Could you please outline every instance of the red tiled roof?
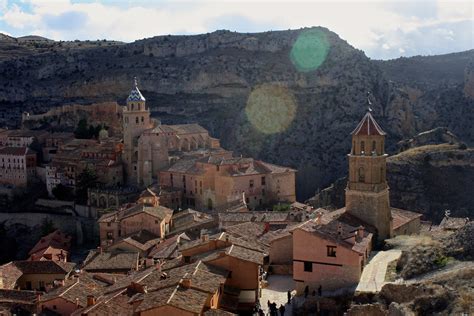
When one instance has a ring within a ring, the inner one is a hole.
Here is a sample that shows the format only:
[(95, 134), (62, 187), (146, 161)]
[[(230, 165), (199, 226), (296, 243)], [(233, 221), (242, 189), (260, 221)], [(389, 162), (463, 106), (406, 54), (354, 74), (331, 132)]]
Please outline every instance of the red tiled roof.
[(7, 155), (22, 156), (26, 155), (35, 154), (35, 152), (27, 147), (4, 147), (0, 149), (0, 155)]
[(364, 135), (367, 136), (380, 135), (382, 136), (387, 134), (381, 129), (381, 128), (375, 120), (372, 115), (371, 112), (367, 112), (366, 114), (356, 127), (352, 132), (351, 134), (354, 136)]
[(393, 220), (393, 229), (396, 229), (422, 216), (422, 214), (405, 210), (395, 208), (391, 208), (391, 213)]

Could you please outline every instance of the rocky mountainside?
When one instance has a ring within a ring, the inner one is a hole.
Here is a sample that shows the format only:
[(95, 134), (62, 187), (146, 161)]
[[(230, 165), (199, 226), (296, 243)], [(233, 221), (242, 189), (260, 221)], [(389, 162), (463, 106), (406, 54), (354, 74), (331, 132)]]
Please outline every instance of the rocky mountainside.
[[(224, 31), (192, 36), (162, 36), (141, 40), (128, 44), (113, 42), (78, 42), (22, 41), (12, 38), (0, 39), (0, 120), (5, 124), (12, 122), (25, 110), (33, 113), (42, 112), (51, 107), (70, 103), (85, 104), (107, 101), (117, 101), (123, 104), (134, 76), (138, 77), (140, 86), (155, 116), (165, 123), (199, 122), (221, 141), (222, 145), (238, 154), (249, 155), (275, 163), (291, 166), (298, 169), (297, 183), (299, 199), (305, 199), (347, 172), (345, 155), (351, 147), (349, 134), (367, 109), (366, 95), (368, 90), (372, 92), (374, 115), (389, 135), (388, 143), (389, 151), (396, 151), (396, 143), (419, 132), (440, 126), (446, 126), (467, 143), (474, 144), (474, 127), (471, 123), (474, 118), (473, 63), (474, 51), (441, 56), (409, 58), (390, 61), (374, 61), (325, 28), (307, 29), (246, 34)], [(317, 65), (311, 65), (312, 59), (320, 61)]]

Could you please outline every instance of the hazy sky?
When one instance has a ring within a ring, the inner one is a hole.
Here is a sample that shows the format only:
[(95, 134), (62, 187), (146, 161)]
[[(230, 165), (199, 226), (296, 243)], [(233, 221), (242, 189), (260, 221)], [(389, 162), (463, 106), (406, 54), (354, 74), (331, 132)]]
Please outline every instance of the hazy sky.
[(15, 36), (34, 34), (58, 40), (91, 39), (114, 39), (128, 42), (138, 39), (167, 34), (195, 34), (211, 32), (217, 29), (225, 29), (242, 32), (257, 32), (271, 30), (297, 29), (301, 27), (323, 26), (328, 28), (357, 48), (364, 50), (369, 57), (377, 59), (386, 59), (404, 56), (439, 54), (474, 49), (474, 1), (446, 1), (424, 0), (385, 1), (379, 0), (364, 1), (350, 0), (276, 1), (258, 0), (250, 1), (206, 0), (183, 1), (177, 0), (119, 1), (105, 0), (101, 1), (85, 0), (0, 0), (0, 32)]

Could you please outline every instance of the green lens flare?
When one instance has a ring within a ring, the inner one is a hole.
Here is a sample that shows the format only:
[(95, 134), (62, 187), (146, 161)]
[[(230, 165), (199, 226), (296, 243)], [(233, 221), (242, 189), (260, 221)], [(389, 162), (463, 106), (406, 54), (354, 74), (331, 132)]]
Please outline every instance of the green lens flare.
[(254, 127), (263, 133), (270, 134), (280, 133), (286, 130), (292, 122), (295, 116), (297, 107), (294, 96), (292, 94), (287, 88), (277, 85), (264, 84), (257, 87), (250, 93), (245, 111), (248, 119)]
[(290, 59), (298, 71), (303, 72), (315, 71), (326, 59), (330, 45), (325, 33), (317, 29), (313, 29), (311, 30), (303, 31), (298, 37), (293, 46), (290, 53)]

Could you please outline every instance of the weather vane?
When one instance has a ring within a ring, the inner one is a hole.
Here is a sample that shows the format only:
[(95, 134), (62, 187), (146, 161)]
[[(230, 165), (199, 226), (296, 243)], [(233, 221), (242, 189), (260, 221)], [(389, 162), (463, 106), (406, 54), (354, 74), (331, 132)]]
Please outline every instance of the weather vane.
[(367, 93), (368, 110), (370, 112), (372, 112), (372, 107), (371, 109), (372, 102), (370, 100), (370, 94), (371, 94), (369, 90)]

